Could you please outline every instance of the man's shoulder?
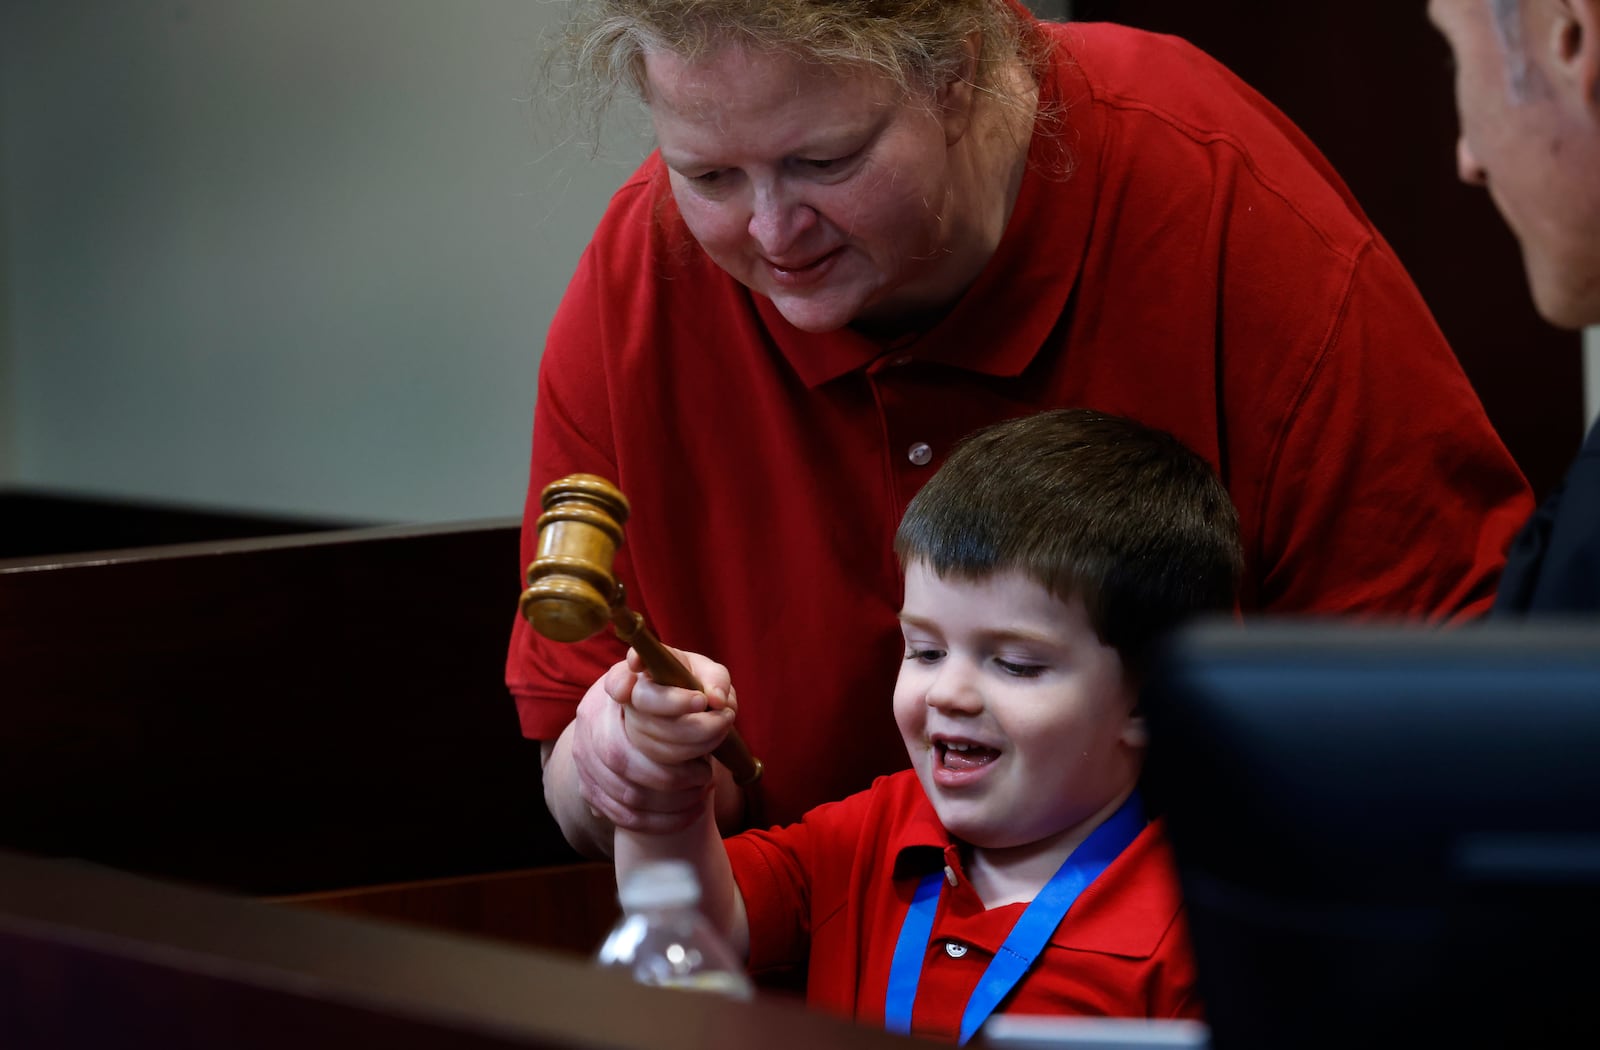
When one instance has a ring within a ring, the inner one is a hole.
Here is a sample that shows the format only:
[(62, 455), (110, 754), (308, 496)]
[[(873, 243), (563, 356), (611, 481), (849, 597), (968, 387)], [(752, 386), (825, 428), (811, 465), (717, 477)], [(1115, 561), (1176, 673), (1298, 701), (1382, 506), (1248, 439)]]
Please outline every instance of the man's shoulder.
[(1494, 611), (1497, 617), (1516, 618), (1532, 614), (1578, 615), (1600, 611), (1600, 421), (1593, 425), (1580, 452), (1569, 467), (1559, 488), (1548, 496), (1513, 541), (1499, 585)]

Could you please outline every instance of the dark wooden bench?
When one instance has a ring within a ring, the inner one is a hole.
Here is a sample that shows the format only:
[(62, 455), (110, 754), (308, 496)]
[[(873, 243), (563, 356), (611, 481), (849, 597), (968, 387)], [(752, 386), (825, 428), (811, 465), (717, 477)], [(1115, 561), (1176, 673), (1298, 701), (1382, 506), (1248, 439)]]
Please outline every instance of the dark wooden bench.
[(60, 1047), (145, 1047), (255, 1050), (381, 1047), (385, 1050), (516, 1048), (639, 1050), (880, 1050), (930, 1044), (851, 1024), (772, 996), (743, 1004), (703, 994), (638, 987), (620, 975), (560, 955), (444, 933), (263, 904), (66, 861), (0, 854), (0, 1046), (47, 1050)]
[(125, 871), (216, 890), (429, 923), (586, 951), (615, 914), (608, 868), (580, 864), (543, 807), (537, 744), (523, 739), (502, 680), (505, 646), (520, 590), (516, 522), (354, 529), (0, 560), (0, 848), (38, 856), (77, 858)]
[(383, 523), (194, 506), (157, 500), (122, 499), (22, 485), (0, 485), (0, 559), (40, 559), (90, 551), (273, 536), (363, 527)]

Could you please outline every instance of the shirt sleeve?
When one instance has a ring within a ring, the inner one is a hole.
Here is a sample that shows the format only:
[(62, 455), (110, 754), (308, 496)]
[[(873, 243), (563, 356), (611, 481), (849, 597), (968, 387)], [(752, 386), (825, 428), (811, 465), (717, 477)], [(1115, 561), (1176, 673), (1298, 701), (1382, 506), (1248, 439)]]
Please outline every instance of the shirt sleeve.
[(1156, 1018), (1204, 1020), (1204, 1009), (1198, 993), (1198, 980), (1194, 954), (1185, 916), (1180, 912), (1174, 919), (1153, 956), (1147, 985), (1152, 991), (1148, 1015)]
[(749, 969), (756, 974), (805, 966), (816, 920), (815, 909), (819, 894), (815, 880), (826, 856), (850, 858), (855, 852), (862, 829), (871, 824), (869, 791), (812, 809), (798, 824), (762, 831), (748, 831), (724, 841), (745, 907), (750, 933)]
[(1489, 610), (1509, 543), (1533, 507), (1527, 483), (1491, 425), (1469, 382), (1397, 259), (1377, 241), (1358, 260), (1334, 327), (1283, 421), (1256, 529), (1262, 548), (1259, 606), (1281, 612), (1305, 611), (1411, 616), (1442, 622), (1476, 617)]
[[(550, 482), (573, 473), (591, 473), (614, 480), (617, 474), (611, 427), (610, 380), (604, 353), (605, 319), (599, 306), (599, 248), (592, 244), (583, 256), (551, 324), (540, 364), (528, 487), (521, 536), (519, 572), (524, 573), (536, 554), (541, 491)], [(522, 733), (530, 739), (553, 740), (573, 718), (577, 704), (590, 685), (625, 654), (625, 648), (608, 630), (582, 643), (558, 643), (542, 637), (518, 614), (514, 619), (506, 666), (506, 683), (516, 702)], [(613, 569), (619, 575), (625, 572), (627, 553), (619, 549)]]

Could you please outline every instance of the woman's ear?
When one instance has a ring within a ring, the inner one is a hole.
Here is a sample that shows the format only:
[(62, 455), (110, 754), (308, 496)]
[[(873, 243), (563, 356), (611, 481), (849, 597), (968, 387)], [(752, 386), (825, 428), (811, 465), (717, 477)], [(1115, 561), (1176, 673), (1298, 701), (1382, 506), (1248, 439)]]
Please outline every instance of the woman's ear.
[(965, 41), (963, 59), (958, 70), (940, 87), (937, 99), (938, 109), (945, 131), (947, 146), (953, 145), (965, 135), (971, 125), (976, 94), (976, 81), (982, 42), (981, 34), (973, 33)]

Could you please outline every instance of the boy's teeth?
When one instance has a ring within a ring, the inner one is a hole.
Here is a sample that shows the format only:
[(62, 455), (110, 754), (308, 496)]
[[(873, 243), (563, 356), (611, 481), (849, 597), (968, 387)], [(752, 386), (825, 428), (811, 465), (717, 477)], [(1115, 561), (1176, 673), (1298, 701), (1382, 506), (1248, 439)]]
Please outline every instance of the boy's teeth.
[(947, 750), (960, 751), (967, 751), (971, 749), (971, 745), (962, 743), (957, 743), (947, 742), (945, 746)]

